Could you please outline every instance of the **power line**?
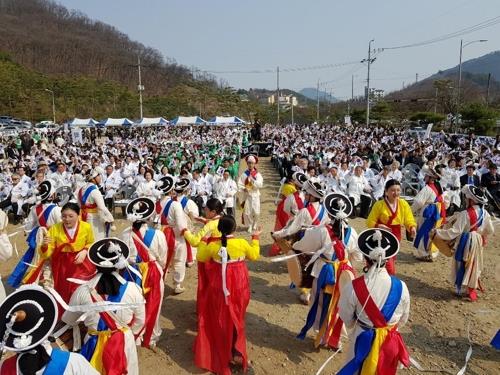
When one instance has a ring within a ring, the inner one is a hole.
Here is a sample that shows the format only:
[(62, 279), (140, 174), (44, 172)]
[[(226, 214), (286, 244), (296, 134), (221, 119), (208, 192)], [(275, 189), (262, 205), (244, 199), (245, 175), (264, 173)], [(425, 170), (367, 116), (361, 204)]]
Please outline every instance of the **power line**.
[(389, 50), (409, 48), (417, 47), (436, 43), (464, 35), (493, 26), (500, 23), (500, 16), (496, 16), (496, 17), (489, 19), (469, 27), (447, 34), (431, 39), (415, 43), (398, 46), (388, 47), (381, 48), (381, 50)]
[[(293, 72), (308, 71), (326, 69), (334, 68), (356, 64), (360, 64), (360, 60), (355, 60), (357, 61), (352, 61), (333, 64), (329, 64), (310, 66), (301, 67), (285, 68), (280, 68), (280, 72)], [(221, 71), (201, 70), (204, 72), (214, 74), (257, 74), (276, 73), (276, 68), (269, 68), (271, 69), (253, 70), (237, 70)]]

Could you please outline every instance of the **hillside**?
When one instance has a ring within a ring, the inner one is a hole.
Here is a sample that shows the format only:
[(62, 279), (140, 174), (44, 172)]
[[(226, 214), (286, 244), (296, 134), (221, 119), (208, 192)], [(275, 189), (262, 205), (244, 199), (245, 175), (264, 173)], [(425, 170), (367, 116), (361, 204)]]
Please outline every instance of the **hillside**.
[[(304, 88), (299, 91), (299, 93), (310, 99), (314, 101), (317, 101), (318, 96), (318, 92), (317, 88)], [(338, 99), (326, 92), (321, 90), (319, 90), (319, 100), (322, 101), (332, 103), (338, 102)]]
[[(480, 57), (474, 59), (468, 60), (462, 63), (462, 71), (464, 72), (471, 73), (477, 75), (487, 75), (489, 72), (496, 81), (500, 82), (500, 51), (496, 51)], [(458, 65), (454, 67), (443, 71), (438, 72), (438, 76), (448, 76), (452, 74), (458, 74)]]
[[(137, 58), (140, 57), (143, 65), (143, 84), (150, 95), (164, 94), (179, 84), (192, 81), (193, 77), (190, 70), (171, 59), (166, 59), (156, 50), (131, 40), (124, 34), (113, 27), (98, 21), (94, 21), (79, 11), (72, 11), (49, 0), (1, 0), (0, 5), (0, 50), (8, 53), (14, 61), (24, 66), (45, 74), (70, 77), (84, 76), (102, 80), (112, 80), (120, 83), (135, 91), (137, 87)], [(199, 77), (203, 80), (215, 84), (211, 77)]]

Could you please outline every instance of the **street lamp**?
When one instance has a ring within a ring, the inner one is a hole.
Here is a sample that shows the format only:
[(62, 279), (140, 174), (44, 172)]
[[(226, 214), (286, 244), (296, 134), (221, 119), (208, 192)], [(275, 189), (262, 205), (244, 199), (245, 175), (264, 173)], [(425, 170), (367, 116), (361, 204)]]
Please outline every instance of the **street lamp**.
[(465, 47), (474, 43), (478, 43), (487, 42), (488, 40), (483, 39), (466, 42), (467, 43), (463, 44), (463, 40), (461, 39), (460, 47), (459, 68), (458, 93), (457, 91), (457, 113), (458, 115), (460, 111), (461, 91), (462, 67), (462, 58), (463, 50)]
[(50, 92), (52, 96), (52, 106), (53, 118), (53, 122), (56, 123), (56, 119), (55, 104), (55, 100), (54, 91), (47, 89), (43, 89), (47, 92)]

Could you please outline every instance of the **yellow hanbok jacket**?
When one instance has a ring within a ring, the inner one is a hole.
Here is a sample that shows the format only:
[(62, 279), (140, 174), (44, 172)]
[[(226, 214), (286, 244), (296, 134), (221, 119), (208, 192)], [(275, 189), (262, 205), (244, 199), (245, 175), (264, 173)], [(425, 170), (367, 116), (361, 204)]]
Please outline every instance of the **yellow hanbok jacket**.
[[(376, 227), (378, 223), (387, 224), (390, 220), (393, 215), (390, 209), (383, 199), (376, 202), (373, 206), (369, 215), (367, 219), (366, 224), (368, 228), (372, 228)], [(408, 230), (412, 227), (416, 227), (416, 222), (412, 212), (410, 206), (406, 200), (399, 198), (397, 209), (397, 213), (391, 224), (392, 225), (398, 225), (403, 226)]]
[(297, 191), (296, 187), (292, 184), (288, 183), (285, 183), (282, 188), (281, 193), (285, 198)]
[(219, 219), (214, 219), (206, 223), (197, 233), (193, 233), (188, 230), (184, 231), (184, 237), (192, 247), (198, 247), (200, 243), (202, 238), (209, 234), (213, 237), (221, 238), (222, 234), (217, 228), (218, 227)]
[[(250, 243), (247, 240), (239, 238), (227, 238), (227, 252), (230, 260), (234, 260), (244, 258), (251, 260), (255, 260), (259, 258), (260, 254), (260, 249), (259, 240), (253, 238)], [(204, 242), (199, 243), (197, 255), (197, 260), (201, 262), (207, 262), (212, 259), (218, 261), (222, 260), (218, 254), (221, 247), (221, 240), (213, 241), (208, 243)]]
[(80, 220), (78, 226), (78, 228), (74, 235), (74, 238), (71, 238), (67, 235), (62, 222), (54, 224), (48, 231), (48, 235), (52, 240), (46, 248), (42, 250), (41, 254), (44, 259), (50, 258), (56, 249), (62, 252), (78, 252), (84, 249), (88, 249), (94, 242), (94, 236), (92, 228), (90, 224)]

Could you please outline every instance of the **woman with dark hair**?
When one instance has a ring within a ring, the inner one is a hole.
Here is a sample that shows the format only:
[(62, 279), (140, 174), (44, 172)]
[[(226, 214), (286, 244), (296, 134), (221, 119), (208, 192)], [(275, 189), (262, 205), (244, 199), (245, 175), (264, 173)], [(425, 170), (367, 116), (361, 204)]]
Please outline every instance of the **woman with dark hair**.
[(236, 222), (233, 216), (224, 216), (220, 219), (217, 227), (221, 234), (221, 238), (213, 241), (204, 241), (199, 244), (197, 258), (198, 262), (204, 263), (207, 281), (206, 287), (203, 293), (211, 298), (205, 298), (198, 305), (198, 315), (203, 324), (198, 324), (198, 332), (194, 346), (196, 366), (218, 374), (231, 375), (230, 365), (241, 367), (245, 372), (248, 368), (248, 360), (246, 350), (245, 315), (250, 297), (250, 289), (248, 271), (244, 259), (256, 260), (259, 256), (260, 248), (259, 244), (260, 230), (253, 231), (251, 244), (244, 239), (234, 238), (233, 234), (236, 228)]
[(144, 181), (139, 183), (136, 190), (137, 197), (146, 197), (156, 201), (160, 195), (160, 192), (156, 188), (156, 182), (154, 179), (154, 175), (152, 171), (147, 168), (144, 173)]
[[(94, 236), (91, 225), (85, 222), (80, 219), (80, 208), (76, 203), (68, 202), (63, 206), (61, 211), (62, 221), (51, 226), (47, 234), (44, 238), (41, 250), (41, 256), (43, 260), (49, 260), (51, 266), (54, 288), (62, 297), (67, 304), (72, 294), (78, 285), (67, 280), (68, 278), (83, 279), (89, 279), (95, 272), (95, 268), (90, 262), (87, 257), (87, 250), (94, 241)], [(40, 271), (43, 267), (43, 263), (36, 268)]]
[[(401, 193), (401, 185), (398, 180), (392, 179), (386, 182), (384, 190), (384, 195), (383, 199), (379, 200), (374, 204), (366, 221), (367, 228), (380, 228), (385, 229), (393, 233), (400, 243), (402, 238), (401, 231), (401, 227), (405, 227), (414, 239), (416, 232), (416, 222), (408, 202), (400, 197)], [(389, 274), (395, 275), (395, 256), (389, 259), (386, 267)]]

